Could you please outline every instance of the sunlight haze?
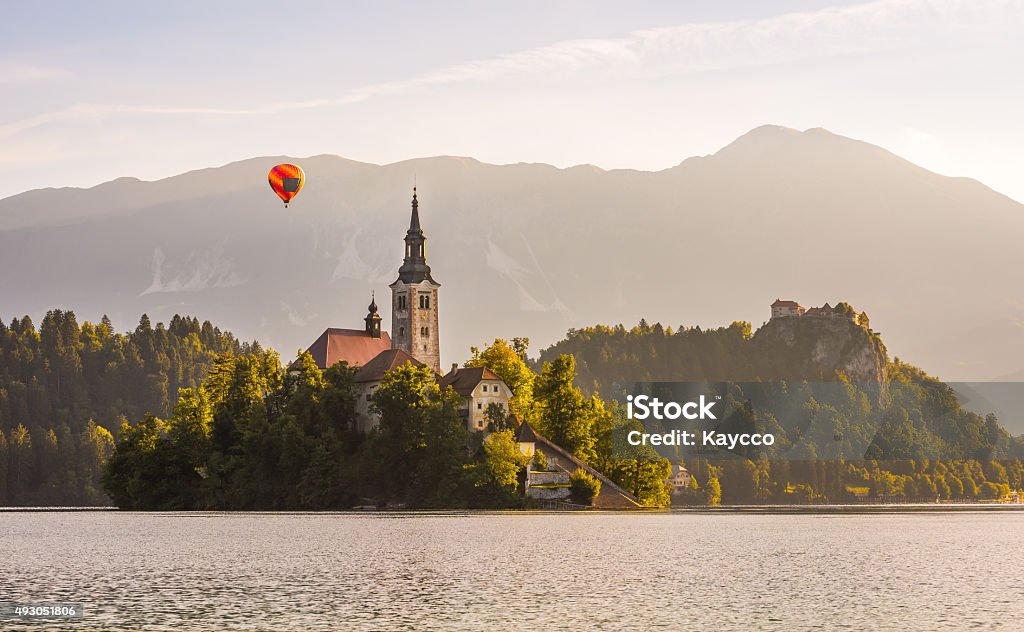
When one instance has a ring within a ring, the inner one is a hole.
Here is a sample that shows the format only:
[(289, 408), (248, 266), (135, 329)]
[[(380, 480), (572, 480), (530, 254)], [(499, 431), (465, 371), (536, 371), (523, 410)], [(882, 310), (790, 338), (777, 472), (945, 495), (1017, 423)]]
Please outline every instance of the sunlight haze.
[(589, 163), (603, 168), (666, 169), (691, 156), (712, 153), (752, 128), (768, 123), (803, 129), (819, 127), (876, 144), (940, 174), (974, 178), (1015, 199), (1024, 199), (1019, 148), (1024, 142), (1018, 111), (1024, 85), (1016, 75), (1024, 56), (1024, 6), (1017, 0), (885, 0), (867, 3), (805, 1), (688, 3), (530, 2), (511, 5), (458, 2), (442, 13), (411, 3), (294, 3), (255, 7), (247, 3), (177, 3), (159, 6), (109, 2), (96, 5), (8, 6), (0, 30), (0, 149), (0, 198), (38, 187), (90, 186), (122, 176), (155, 179), (255, 156), (332, 154), (380, 164), (433, 155), (467, 155), (490, 163), (543, 162), (562, 167)]

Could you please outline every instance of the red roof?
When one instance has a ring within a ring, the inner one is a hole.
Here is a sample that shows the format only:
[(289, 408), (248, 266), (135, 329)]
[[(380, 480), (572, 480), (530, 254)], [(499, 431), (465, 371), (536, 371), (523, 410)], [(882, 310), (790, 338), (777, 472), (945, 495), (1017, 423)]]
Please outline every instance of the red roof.
[(439, 386), (443, 389), (450, 386), (458, 393), (464, 397), (470, 396), (474, 388), (483, 380), (501, 380), (501, 378), (485, 367), (478, 367), (474, 368), (464, 368), (455, 370), (443, 376), (439, 382)]
[(380, 338), (374, 338), (363, 330), (328, 328), (306, 351), (311, 354), (315, 362), (320, 369), (324, 370), (343, 360), (353, 366), (363, 366), (382, 352), (391, 349), (391, 340), (388, 332), (382, 332)]
[(386, 372), (409, 363), (415, 366), (426, 366), (402, 349), (389, 349), (380, 353), (364, 365), (355, 375), (355, 381), (361, 383), (379, 381), (383, 379)]
[(784, 301), (778, 298), (774, 303), (772, 303), (771, 307), (801, 307), (797, 302), (789, 300)]
[(806, 311), (806, 315), (816, 316), (821, 315), (829, 315), (839, 313), (839, 309), (831, 307), (827, 302), (824, 306), (811, 308)]

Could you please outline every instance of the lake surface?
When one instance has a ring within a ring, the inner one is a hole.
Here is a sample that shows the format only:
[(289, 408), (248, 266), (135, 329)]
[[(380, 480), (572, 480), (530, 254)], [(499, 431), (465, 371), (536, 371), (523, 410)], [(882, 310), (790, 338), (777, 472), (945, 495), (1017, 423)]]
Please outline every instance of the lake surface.
[(958, 511), (851, 513), (681, 512), (669, 513), (255, 514), (179, 514), (96, 512), (0, 512), (0, 602), (79, 602), (86, 607), (82, 619), (34, 623), (0, 620), (0, 629), (277, 630), (780, 630), (902, 630), (1022, 629), (1024, 622), (1024, 511)]

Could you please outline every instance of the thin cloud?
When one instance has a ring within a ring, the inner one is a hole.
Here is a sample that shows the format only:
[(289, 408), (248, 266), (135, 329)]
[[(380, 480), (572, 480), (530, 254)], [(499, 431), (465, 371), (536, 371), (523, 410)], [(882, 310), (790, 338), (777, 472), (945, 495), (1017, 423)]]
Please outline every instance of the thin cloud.
[(251, 108), (238, 108), (116, 105), (83, 103), (0, 126), (0, 138), (9, 137), (54, 122), (82, 119), (140, 115), (273, 115), (291, 111), (342, 106), (381, 96), (403, 94), (445, 85), (493, 81), (514, 77), (547, 79), (594, 71), (644, 76), (676, 75), (784, 63), (825, 56), (875, 53), (904, 47), (924, 23), (941, 28), (976, 28), (1011, 32), (1024, 18), (1023, 0), (881, 0), (864, 4), (787, 14), (759, 20), (691, 24), (637, 31), (620, 38), (570, 40), (489, 59), (453, 65), (408, 79), (365, 85), (338, 97), (270, 103)]
[(65, 70), (60, 68), (0, 61), (0, 84), (5, 84), (45, 80), (61, 76), (67, 74)]

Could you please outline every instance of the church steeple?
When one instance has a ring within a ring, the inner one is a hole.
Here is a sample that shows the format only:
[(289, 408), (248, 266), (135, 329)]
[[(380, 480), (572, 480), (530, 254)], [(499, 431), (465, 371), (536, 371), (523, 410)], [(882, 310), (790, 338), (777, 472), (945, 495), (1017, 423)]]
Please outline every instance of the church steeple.
[(403, 264), (399, 270), (399, 280), (405, 283), (419, 283), (425, 280), (433, 281), (430, 268), (426, 261), (425, 248), (426, 239), (420, 224), (418, 197), (415, 185), (413, 191), (410, 226), (405, 237), (405, 255)]
[(432, 277), (425, 253), (425, 238), (420, 221), (418, 196), (414, 185), (410, 224), (404, 239), (405, 245), (405, 255), (396, 281), (390, 285), (393, 297), (392, 310), (392, 348), (404, 350), (440, 374), (440, 364), (438, 304), (438, 289), (440, 285)]
[(412, 214), (409, 232), (418, 231), (422, 236), (422, 232), (420, 225), (418, 207), (417, 189), (415, 184), (413, 188), (412, 209)]

